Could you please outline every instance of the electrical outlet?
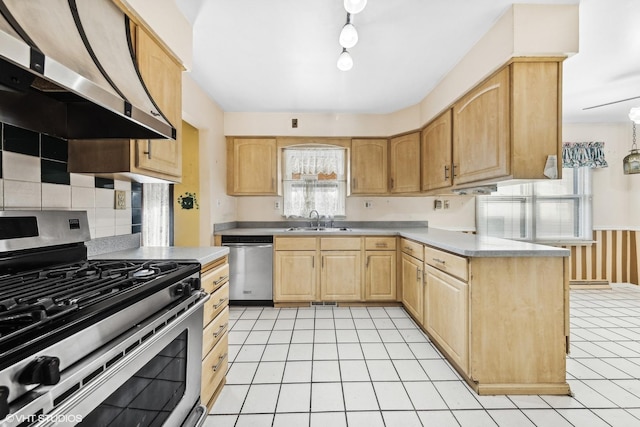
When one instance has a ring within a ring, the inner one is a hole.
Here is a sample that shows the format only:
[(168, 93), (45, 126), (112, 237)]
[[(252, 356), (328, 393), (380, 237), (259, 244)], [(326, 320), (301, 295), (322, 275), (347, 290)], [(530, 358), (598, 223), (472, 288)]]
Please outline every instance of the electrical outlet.
[(298, 120), (297, 118), (293, 118), (292, 121), (292, 128), (297, 128), (298, 126)]
[(450, 200), (444, 200), (443, 204), (443, 208), (445, 209), (449, 209), (450, 206), (449, 201)]
[(364, 207), (367, 209), (372, 209), (373, 207), (373, 202), (371, 201), (365, 201), (364, 203)]
[(115, 190), (115, 209), (118, 210), (122, 210), (126, 209), (126, 191), (122, 190)]
[(280, 208), (280, 201), (275, 201), (274, 204), (274, 208), (275, 210), (279, 210)]
[(435, 199), (434, 202), (434, 210), (442, 209), (442, 200), (438, 199)]

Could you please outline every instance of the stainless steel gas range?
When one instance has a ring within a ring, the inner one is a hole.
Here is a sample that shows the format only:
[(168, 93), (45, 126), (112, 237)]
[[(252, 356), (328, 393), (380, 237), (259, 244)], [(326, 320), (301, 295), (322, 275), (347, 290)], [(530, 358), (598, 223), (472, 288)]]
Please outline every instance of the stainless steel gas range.
[(110, 260), (106, 261), (87, 261), (84, 241), (89, 240), (86, 212), (77, 211), (0, 211), (0, 426), (84, 425), (89, 426), (193, 426), (203, 423), (206, 412), (200, 401), (203, 306), (209, 295), (200, 290), (200, 264), (196, 262)]

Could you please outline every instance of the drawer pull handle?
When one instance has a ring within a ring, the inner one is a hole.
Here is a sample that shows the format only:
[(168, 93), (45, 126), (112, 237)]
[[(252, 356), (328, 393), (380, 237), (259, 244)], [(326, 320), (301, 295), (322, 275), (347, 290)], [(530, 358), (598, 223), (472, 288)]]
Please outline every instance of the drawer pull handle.
[(447, 263), (445, 262), (447, 261), (436, 258), (432, 258), (433, 260), (434, 261), (443, 265)]
[(228, 299), (229, 298), (223, 298), (219, 300), (218, 304), (214, 305), (214, 309), (217, 309), (223, 305)]
[(214, 285), (218, 285), (218, 284), (223, 282), (229, 278), (229, 277), (230, 276), (226, 275), (219, 278), (220, 279), (213, 281)]
[(226, 324), (221, 325), (217, 331), (213, 333), (213, 337), (216, 338), (225, 330), (228, 324), (229, 323), (224, 323)]
[(416, 280), (420, 282), (422, 281), (422, 271), (421, 269), (417, 269), (417, 275)]
[(408, 251), (413, 252), (413, 248), (408, 246), (405, 246), (404, 249)]
[(228, 354), (229, 353), (225, 353), (225, 354), (219, 357), (219, 359), (218, 363), (214, 366), (213, 365), (212, 369), (215, 373), (221, 366), (223, 362), (226, 358)]
[(375, 244), (376, 247), (381, 248), (385, 248), (387, 247), (387, 243), (383, 243), (379, 242)]

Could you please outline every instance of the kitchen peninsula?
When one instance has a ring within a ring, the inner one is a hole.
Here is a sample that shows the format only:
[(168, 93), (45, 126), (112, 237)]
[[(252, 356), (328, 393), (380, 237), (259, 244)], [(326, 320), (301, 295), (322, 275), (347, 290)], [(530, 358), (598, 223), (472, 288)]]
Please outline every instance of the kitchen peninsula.
[[(304, 229), (268, 224), (268, 228), (246, 228), (240, 227), (217, 232), (216, 239), (221, 235), (274, 235), (274, 301), (276, 305), (307, 305), (311, 302), (346, 304), (401, 304), (472, 388), (479, 394), (569, 394), (565, 362), (569, 337), (568, 264), (568, 251), (564, 249), (424, 227), (412, 228), (355, 228), (339, 227), (322, 230)], [(379, 292), (387, 283), (388, 293)], [(390, 290), (388, 282), (395, 283)]]

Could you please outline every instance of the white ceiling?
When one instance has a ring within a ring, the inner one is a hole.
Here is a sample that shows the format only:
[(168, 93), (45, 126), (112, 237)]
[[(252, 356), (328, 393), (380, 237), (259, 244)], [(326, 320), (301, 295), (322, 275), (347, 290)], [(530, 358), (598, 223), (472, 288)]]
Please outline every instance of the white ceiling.
[[(193, 77), (226, 112), (289, 112), (388, 113), (419, 103), (508, 8), (514, 0), (369, 0), (365, 10), (352, 18), (361, 39), (350, 51), (354, 60), (354, 68), (347, 72), (338, 71), (335, 63), (341, 50), (337, 37), (347, 18), (341, 0), (177, 0), (178, 5), (194, 26), (194, 46)], [(586, 121), (626, 121), (629, 108), (640, 104), (640, 99), (587, 111), (582, 108), (640, 95), (640, 0), (580, 0), (580, 53), (564, 62), (564, 120), (569, 122)], [(578, 0), (524, 0), (523, 3), (560, 4), (578, 3)]]

